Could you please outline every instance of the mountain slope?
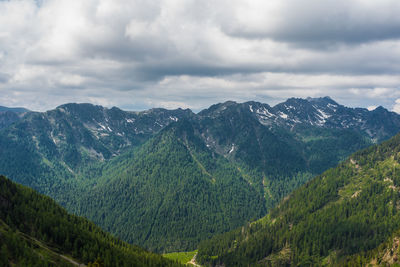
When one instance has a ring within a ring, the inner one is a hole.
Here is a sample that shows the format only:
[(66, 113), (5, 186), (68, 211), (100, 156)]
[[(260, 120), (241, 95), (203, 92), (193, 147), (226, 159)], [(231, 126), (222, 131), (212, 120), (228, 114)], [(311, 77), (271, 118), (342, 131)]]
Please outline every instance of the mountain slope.
[(3, 176), (0, 177), (0, 266), (16, 265), (23, 266), (73, 266), (80, 263), (101, 262), (106, 266), (175, 266), (179, 265), (158, 255), (147, 252), (140, 248), (129, 245), (113, 237), (85, 219), (69, 214), (48, 197), (43, 196), (28, 188), (13, 183)]
[(385, 241), (400, 227), (400, 134), (381, 145), (372, 147), (355, 154), (336, 168), (329, 170), (311, 181), (294, 192), (264, 218), (254, 223), (237, 230), (204, 242), (200, 245), (197, 258), (201, 263), (218, 264), (225, 264), (226, 266), (271, 265), (342, 265), (349, 263), (348, 256), (375, 248)]
[(19, 107), (13, 108), (2, 106), (0, 106), (0, 113), (10, 111), (14, 112), (18, 114), (26, 113), (30, 111), (28, 109)]
[(74, 206), (80, 207), (76, 212), (83, 214), (122, 238), (130, 242), (136, 242), (152, 250), (165, 251), (185, 250), (194, 248), (200, 240), (211, 237), (215, 233), (225, 232), (242, 224), (250, 218), (259, 218), (265, 211), (263, 195), (256, 191), (234, 166), (227, 160), (217, 154), (211, 152), (194, 133), (193, 125), (184, 120), (167, 127), (139, 149), (120, 156), (111, 161), (103, 170), (103, 177), (98, 178), (98, 183)]
[[(102, 176), (95, 179), (96, 183), (78, 202), (68, 206), (73, 211), (86, 216), (113, 233), (130, 242), (135, 242), (155, 251), (166, 252), (180, 250), (193, 250), (198, 242), (214, 234), (229, 230), (252, 218), (258, 218), (282, 198), (317, 173), (335, 164), (353, 151), (371, 144), (363, 134), (347, 129), (329, 129), (312, 126), (305, 127), (297, 126), (295, 132), (286, 131), (281, 127), (269, 128), (260, 123), (246, 105), (229, 102), (211, 108), (200, 113), (197, 120), (182, 120), (176, 123), (172, 123), (158, 135), (138, 150), (117, 157), (102, 169)], [(219, 184), (209, 183), (217, 179)]]
[(138, 113), (132, 112), (126, 112), (116, 108), (109, 109), (89, 104), (66, 104), (48, 112), (42, 113), (33, 112), (28, 114), (21, 120), (0, 132), (0, 172), (14, 179), (18, 182), (29, 186), (39, 191), (56, 198), (62, 205), (70, 201), (69, 193), (75, 194), (85, 179), (96, 176), (90, 172), (92, 165), (97, 166), (123, 152), (125, 149), (138, 146), (147, 140), (156, 132), (166, 125), (183, 117), (191, 116), (191, 111), (178, 109), (170, 111), (162, 109), (156, 109)]
[(400, 230), (397, 230), (384, 242), (374, 249), (367, 251), (363, 251), (354, 255), (347, 257), (343, 262), (348, 266), (368, 266), (366, 265), (375, 266), (400, 266), (400, 252), (399, 248), (400, 242)]
[(30, 111), (24, 108), (10, 108), (2, 106), (0, 106), (0, 129), (5, 128), (21, 119), (21, 118), (29, 112)]
[(250, 101), (249, 108), (263, 124), (269, 125), (273, 122), (288, 127), (292, 127), (301, 124), (309, 126), (316, 126), (329, 129), (352, 129), (367, 136), (377, 142), (387, 139), (396, 134), (397, 134), (400, 123), (400, 116), (394, 112), (390, 112), (383, 107), (379, 107), (374, 110), (370, 111), (364, 108), (350, 108), (339, 104), (327, 96), (322, 98), (308, 98), (306, 99), (292, 98), (271, 108), (267, 105), (263, 105), (259, 108), (253, 108)]
[[(372, 111), (348, 108), (338, 104), (329, 98), (307, 99), (293, 99), (275, 106), (254, 102), (241, 103), (229, 102), (214, 105), (198, 114), (182, 109), (172, 110), (156, 109), (140, 112), (127, 112), (114, 107), (110, 109), (89, 104), (67, 104), (43, 113), (31, 112), (15, 123), (0, 131), (0, 172), (53, 198), (69, 210), (89, 217), (106, 229), (126, 240), (159, 251), (174, 251), (184, 249), (194, 249), (199, 241), (215, 233), (231, 230), (246, 221), (261, 217), (288, 194), (316, 175), (335, 165), (355, 151), (380, 141), (400, 130), (400, 115), (381, 108)], [(173, 207), (180, 207), (176, 215)], [(166, 217), (174, 218), (167, 222)]]
[[(280, 104), (272, 108), (265, 104), (250, 102), (239, 104), (232, 102), (214, 105), (208, 109), (200, 112), (200, 127), (198, 131), (208, 147), (239, 165), (245, 170), (251, 174), (252, 182), (259, 187), (263, 187), (266, 198), (267, 206), (271, 207), (294, 189), (305, 182), (313, 176), (335, 165), (352, 153), (373, 143), (372, 139), (363, 131), (351, 128), (347, 125), (343, 127), (328, 127), (324, 124), (316, 124), (310, 118), (316, 110), (309, 101), (322, 101), (321, 107), (326, 104), (323, 100), (315, 99), (308, 100), (296, 99), (291, 99), (281, 105), (297, 110), (302, 116), (296, 117), (292, 115), (283, 116), (280, 110)], [(400, 130), (400, 122), (394, 125)], [(400, 117), (396, 113), (391, 114), (396, 118)], [(381, 124), (382, 130), (388, 126)], [(331, 105), (332, 100), (327, 103)], [(300, 117), (304, 118), (301, 122)]]

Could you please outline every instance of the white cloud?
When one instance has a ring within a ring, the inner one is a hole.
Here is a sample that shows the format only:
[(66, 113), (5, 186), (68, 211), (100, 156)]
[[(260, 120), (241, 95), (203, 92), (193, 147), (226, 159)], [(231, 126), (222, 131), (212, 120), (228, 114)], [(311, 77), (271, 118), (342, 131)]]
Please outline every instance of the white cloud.
[(0, 1), (0, 104), (25, 106), (29, 108), (43, 110), (67, 102), (93, 102), (97, 104), (114, 105), (137, 109), (155, 106), (174, 107), (179, 105), (199, 109), (216, 102), (230, 99), (238, 101), (253, 100), (272, 102), (293, 96), (300, 97), (329, 95), (349, 105), (373, 106), (378, 105), (393, 106), (393, 97), (399, 97), (400, 73), (400, 19), (397, 13), (400, 3), (394, 0), (371, 1), (363, 0), (350, 1), (340, 0), (328, 0), (323, 3), (310, 0), (289, 1), (285, 0), (255, 1), (233, 0), (229, 1), (161, 0), (152, 1), (92, 0), (79, 1), (57, 0), (42, 0), (40, 6), (33, 0)]
[(399, 98), (395, 100), (395, 103), (392, 110), (397, 113), (400, 114), (400, 98)]

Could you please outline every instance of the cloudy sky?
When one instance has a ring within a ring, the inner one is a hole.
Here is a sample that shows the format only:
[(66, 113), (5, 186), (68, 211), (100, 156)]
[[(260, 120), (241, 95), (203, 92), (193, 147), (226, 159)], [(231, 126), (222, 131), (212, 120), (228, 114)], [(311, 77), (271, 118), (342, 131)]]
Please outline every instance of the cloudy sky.
[(202, 109), (214, 103), (229, 100), (241, 102), (252, 100), (274, 104), (291, 97), (316, 97), (329, 95), (338, 102), (353, 107), (371, 107), (380, 105), (400, 113), (400, 0), (295, 0), (196, 0), (16, 0), (0, 1), (0, 106), (22, 106), (35, 110), (47, 110), (68, 102), (89, 102), (110, 107), (115, 106), (130, 110), (140, 110), (154, 107)]

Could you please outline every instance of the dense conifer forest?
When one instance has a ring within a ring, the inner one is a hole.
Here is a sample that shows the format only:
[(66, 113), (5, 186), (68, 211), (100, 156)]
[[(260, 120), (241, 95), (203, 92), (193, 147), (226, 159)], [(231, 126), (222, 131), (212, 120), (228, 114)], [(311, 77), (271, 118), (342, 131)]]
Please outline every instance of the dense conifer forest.
[(0, 266), (73, 266), (78, 263), (89, 264), (99, 264), (105, 266), (181, 266), (176, 262), (166, 259), (159, 255), (148, 252), (136, 246), (130, 245), (108, 234), (86, 219), (69, 214), (49, 197), (41, 195), (29, 188), (13, 183), (4, 176), (0, 176)]
[(155, 109), (139, 112), (124, 111), (116, 107), (110, 108), (88, 104), (66, 104), (45, 112), (25, 112), (0, 130), (0, 173), (51, 197), (70, 212), (86, 217), (104, 229), (123, 240), (160, 253), (195, 250), (200, 242), (213, 236), (239, 227), (246, 222), (261, 218), (291, 192), (328, 168), (335, 166), (353, 152), (386, 139), (400, 130), (400, 116), (383, 108), (373, 110), (348, 108), (337, 103), (328, 97), (303, 99), (292, 98), (273, 107), (259, 102), (237, 103), (230, 101), (213, 105), (196, 114), (188, 109)]
[(377, 258), (377, 253), (385, 248), (384, 244), (400, 227), (400, 134), (381, 145), (374, 146), (354, 154), (347, 160), (336, 167), (325, 172), (292, 193), (265, 217), (258, 221), (244, 226), (226, 234), (216, 236), (211, 239), (200, 244), (197, 258), (200, 263), (213, 265), (226, 264), (226, 266), (246, 266), (250, 264), (264, 266), (290, 265), (297, 266), (315, 265), (362, 266)]

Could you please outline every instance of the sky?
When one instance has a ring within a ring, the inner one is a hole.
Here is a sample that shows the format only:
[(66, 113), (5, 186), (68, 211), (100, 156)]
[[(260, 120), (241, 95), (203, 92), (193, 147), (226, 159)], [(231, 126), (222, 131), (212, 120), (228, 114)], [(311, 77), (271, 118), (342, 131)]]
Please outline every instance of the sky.
[(253, 100), (273, 105), (292, 97), (315, 97), (330, 96), (339, 103), (352, 107), (372, 108), (381, 105), (400, 114), (400, 1), (396, 0), (268, 0), (122, 0), (0, 0), (0, 105), (12, 107), (21, 106), (41, 112), (69, 102), (87, 102), (108, 107), (116, 106), (128, 110), (141, 110), (154, 107), (175, 108), (190, 108), (197, 111), (216, 103), (230, 100), (241, 102)]

